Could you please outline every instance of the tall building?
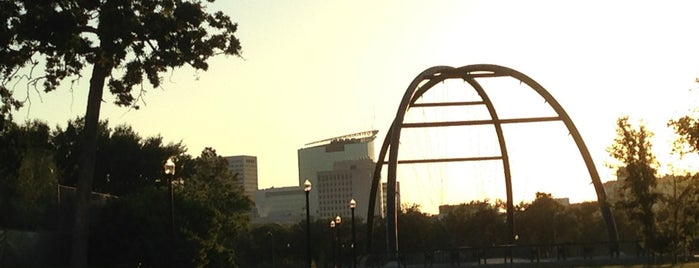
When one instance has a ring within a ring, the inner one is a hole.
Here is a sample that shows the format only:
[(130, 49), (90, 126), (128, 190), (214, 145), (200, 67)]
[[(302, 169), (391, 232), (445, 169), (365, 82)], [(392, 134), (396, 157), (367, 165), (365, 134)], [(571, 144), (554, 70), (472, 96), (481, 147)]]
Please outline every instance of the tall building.
[(378, 132), (377, 130), (373, 130), (346, 135), (322, 140), (307, 144), (302, 148), (298, 150), (299, 184), (301, 186), (307, 179), (311, 182), (314, 189), (311, 190), (309, 197), (311, 216), (318, 217), (320, 212), (318, 200), (319, 192), (317, 189), (319, 181), (318, 178), (319, 172), (333, 171), (335, 167), (336, 162), (347, 160), (370, 160), (375, 162), (374, 149), (374, 141)]
[[(381, 206), (382, 212), (381, 217), (385, 217), (385, 216), (387, 212), (386, 210), (388, 205), (387, 198), (387, 183), (382, 181), (381, 186), (381, 193), (380, 191), (381, 197)], [(401, 208), (400, 187), (400, 183), (398, 180), (396, 183), (396, 203), (397, 213), (399, 212)]]
[(292, 224), (297, 223), (305, 218), (306, 213), (305, 208), (305, 193), (302, 187), (296, 186), (263, 189), (256, 192), (256, 201), (255, 206), (257, 214), (253, 219), (253, 223), (277, 223)]
[[(318, 216), (322, 218), (331, 218), (338, 216), (350, 218), (351, 214), (349, 203), (353, 198), (356, 202), (355, 217), (366, 219), (367, 216), (372, 177), (376, 163), (369, 159), (363, 159), (361, 160), (345, 160), (335, 162), (333, 170), (329, 171), (322, 171), (318, 172), (318, 183), (316, 188), (318, 193)], [(374, 211), (374, 215), (381, 215), (381, 209), (380, 202), (377, 200)], [(376, 196), (381, 196), (379, 192)]]
[(228, 156), (223, 158), (228, 161), (229, 169), (236, 175), (238, 184), (242, 186), (246, 195), (254, 202), (255, 200), (255, 193), (258, 189), (258, 183), (257, 160), (256, 156), (239, 155), (235, 156)]

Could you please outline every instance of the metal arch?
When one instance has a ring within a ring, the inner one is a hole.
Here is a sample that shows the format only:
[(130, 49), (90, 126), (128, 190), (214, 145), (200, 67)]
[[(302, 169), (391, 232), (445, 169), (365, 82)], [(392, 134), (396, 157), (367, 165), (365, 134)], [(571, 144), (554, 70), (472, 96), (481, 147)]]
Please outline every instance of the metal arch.
[(598, 199), (598, 204), (606, 224), (609, 242), (618, 242), (618, 233), (615, 221), (611, 212), (610, 206), (607, 200), (604, 188), (593, 160), (585, 143), (573, 122), (567, 113), (552, 95), (542, 86), (537, 82), (528, 76), (516, 70), (502, 66), (485, 64), (478, 65), (470, 65), (457, 68), (458, 73), (462, 73), (469, 74), (473, 72), (491, 72), (496, 76), (507, 76), (515, 78), (526, 84), (544, 98), (547, 103), (551, 106), (565, 124), (576, 144), (586, 165)]
[[(553, 120), (562, 120), (565, 124), (574, 140), (586, 164), (598, 197), (598, 202), (607, 226), (609, 240), (616, 243), (618, 239), (616, 226), (600, 179), (588, 150), (574, 124), (560, 104), (538, 83), (524, 74), (512, 69), (496, 65), (479, 64), (460, 67), (437, 66), (429, 68), (418, 75), (411, 83), (404, 95), (394, 120), (388, 132), (379, 155), (379, 162), (376, 166), (372, 183), (369, 208), (367, 218), (368, 227), (367, 232), (367, 250), (370, 251), (376, 193), (380, 179), (381, 170), (389, 147), (391, 148), (388, 161), (387, 204), (394, 204), (387, 207), (386, 223), (389, 257), (393, 260), (397, 259), (398, 250), (397, 245), (396, 181), (396, 168), (400, 135), (405, 114), (417, 99), (436, 84), (447, 79), (461, 78), (467, 82), (476, 90), (488, 109), (492, 120), (487, 122), (494, 125), (499, 140), (506, 181), (508, 210), (508, 229), (511, 243), (514, 238), (514, 223), (509, 162), (503, 134), (501, 124), (507, 122), (499, 119), (495, 110), (487, 95), (475, 78), (486, 77), (503, 77), (507, 76), (518, 79), (533, 89), (548, 102), (559, 116)], [(514, 120), (509, 123), (549, 121), (553, 118), (530, 118), (522, 120)]]
[(514, 235), (515, 224), (514, 213), (513, 193), (511, 177), (511, 173), (508, 154), (501, 123), (496, 111), (489, 97), (481, 85), (476, 80), (468, 76), (462, 78), (473, 87), (477, 92), (485, 103), (491, 117), (494, 121), (493, 123), (499, 143), (501, 152), (505, 180), (506, 192), (506, 202), (508, 234), (508, 240), (510, 244), (514, 244), (515, 240)]

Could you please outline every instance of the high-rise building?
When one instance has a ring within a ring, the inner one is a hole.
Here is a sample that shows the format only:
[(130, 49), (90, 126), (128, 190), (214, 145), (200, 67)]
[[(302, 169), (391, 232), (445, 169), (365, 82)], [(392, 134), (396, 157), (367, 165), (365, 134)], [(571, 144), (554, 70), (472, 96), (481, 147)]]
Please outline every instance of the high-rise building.
[[(336, 162), (332, 171), (322, 171), (318, 172), (318, 183), (316, 188), (318, 193), (318, 216), (322, 218), (332, 218), (336, 216), (349, 217), (351, 213), (349, 203), (353, 198), (356, 202), (355, 217), (366, 219), (368, 213), (371, 184), (373, 174), (376, 163), (369, 159), (364, 159), (360, 160), (345, 160)], [(381, 209), (380, 202), (377, 200), (374, 211), (374, 215), (381, 215)], [(376, 196), (381, 196), (379, 192)]]
[(296, 186), (263, 189), (256, 192), (256, 198), (257, 202), (255, 203), (256, 215), (253, 219), (253, 223), (278, 223), (293, 224), (305, 219), (306, 212), (305, 207), (305, 193), (302, 187)]
[[(298, 150), (299, 185), (303, 185), (304, 181), (308, 180), (313, 184), (313, 188), (317, 188), (319, 182), (318, 178), (319, 172), (333, 171), (335, 167), (336, 162), (347, 160), (369, 160), (375, 162), (374, 149), (374, 141), (378, 132), (377, 130), (351, 134), (319, 141), (307, 144), (302, 148)], [(318, 217), (320, 212), (319, 209), (318, 197), (319, 191), (315, 189), (310, 191), (309, 200), (309, 205), (312, 216)]]
[(243, 188), (246, 195), (254, 202), (255, 200), (255, 193), (258, 188), (258, 183), (257, 160), (256, 156), (239, 155), (235, 156), (230, 156), (224, 157), (228, 162), (229, 168), (236, 176), (238, 184)]
[[(384, 218), (387, 212), (386, 210), (388, 205), (387, 198), (387, 183), (383, 182), (382, 184), (381, 182), (381, 206), (382, 212), (381, 216)], [(399, 212), (401, 208), (400, 187), (400, 183), (398, 180), (396, 183), (396, 204), (397, 212)]]

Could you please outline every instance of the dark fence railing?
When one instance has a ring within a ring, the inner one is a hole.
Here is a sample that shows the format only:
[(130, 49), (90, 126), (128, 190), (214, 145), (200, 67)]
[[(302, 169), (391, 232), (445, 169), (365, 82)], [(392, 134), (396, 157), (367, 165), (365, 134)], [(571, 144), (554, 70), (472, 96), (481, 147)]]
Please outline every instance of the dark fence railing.
[[(481, 266), (555, 267), (566, 266), (624, 265), (669, 263), (674, 261), (683, 262), (699, 261), (690, 253), (679, 253), (676, 258), (672, 253), (662, 254), (654, 254), (643, 248), (637, 241), (627, 241), (616, 244), (607, 242), (551, 244), (537, 245), (504, 245), (488, 247), (464, 247), (424, 251), (401, 251), (399, 257), (400, 267), (458, 267)], [(359, 256), (359, 267), (382, 267), (388, 260), (387, 255), (382, 253)]]

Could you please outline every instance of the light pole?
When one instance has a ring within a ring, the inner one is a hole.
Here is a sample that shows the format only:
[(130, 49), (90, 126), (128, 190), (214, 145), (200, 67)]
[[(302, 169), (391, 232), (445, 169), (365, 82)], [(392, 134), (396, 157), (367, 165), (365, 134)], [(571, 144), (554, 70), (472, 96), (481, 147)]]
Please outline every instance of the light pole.
[(352, 198), (350, 201), (349, 206), (351, 210), (351, 221), (352, 241), (351, 247), (352, 251), (352, 268), (356, 268), (356, 248), (355, 221), (355, 215), (356, 201)]
[(169, 158), (164, 165), (164, 172), (168, 177), (168, 188), (170, 196), (169, 203), (170, 220), (170, 224), (171, 238), (174, 238), (174, 207), (173, 203), (174, 199), (172, 182), (174, 177), (175, 171), (176, 166), (172, 159), (173, 158)]
[(332, 247), (331, 245), (332, 254), (332, 258), (333, 266), (331, 267), (335, 268), (337, 267), (336, 260), (336, 251), (335, 247), (336, 233), (335, 229), (336, 225), (334, 220), (331, 220), (330, 223), (331, 233), (332, 233), (331, 237), (331, 241)]
[(306, 233), (307, 243), (306, 241), (307, 247), (307, 267), (310, 268), (312, 267), (311, 251), (311, 247), (310, 220), (309, 197), (309, 196), (312, 186), (311, 182), (307, 179), (304, 183), (305, 200), (306, 206)]
[(341, 217), (338, 215), (334, 220), (336, 228), (335, 236), (337, 241), (337, 254), (338, 258), (337, 263), (337, 267), (342, 267), (342, 252), (341, 247), (342, 249), (342, 244), (339, 237), (339, 228), (342, 221)]

